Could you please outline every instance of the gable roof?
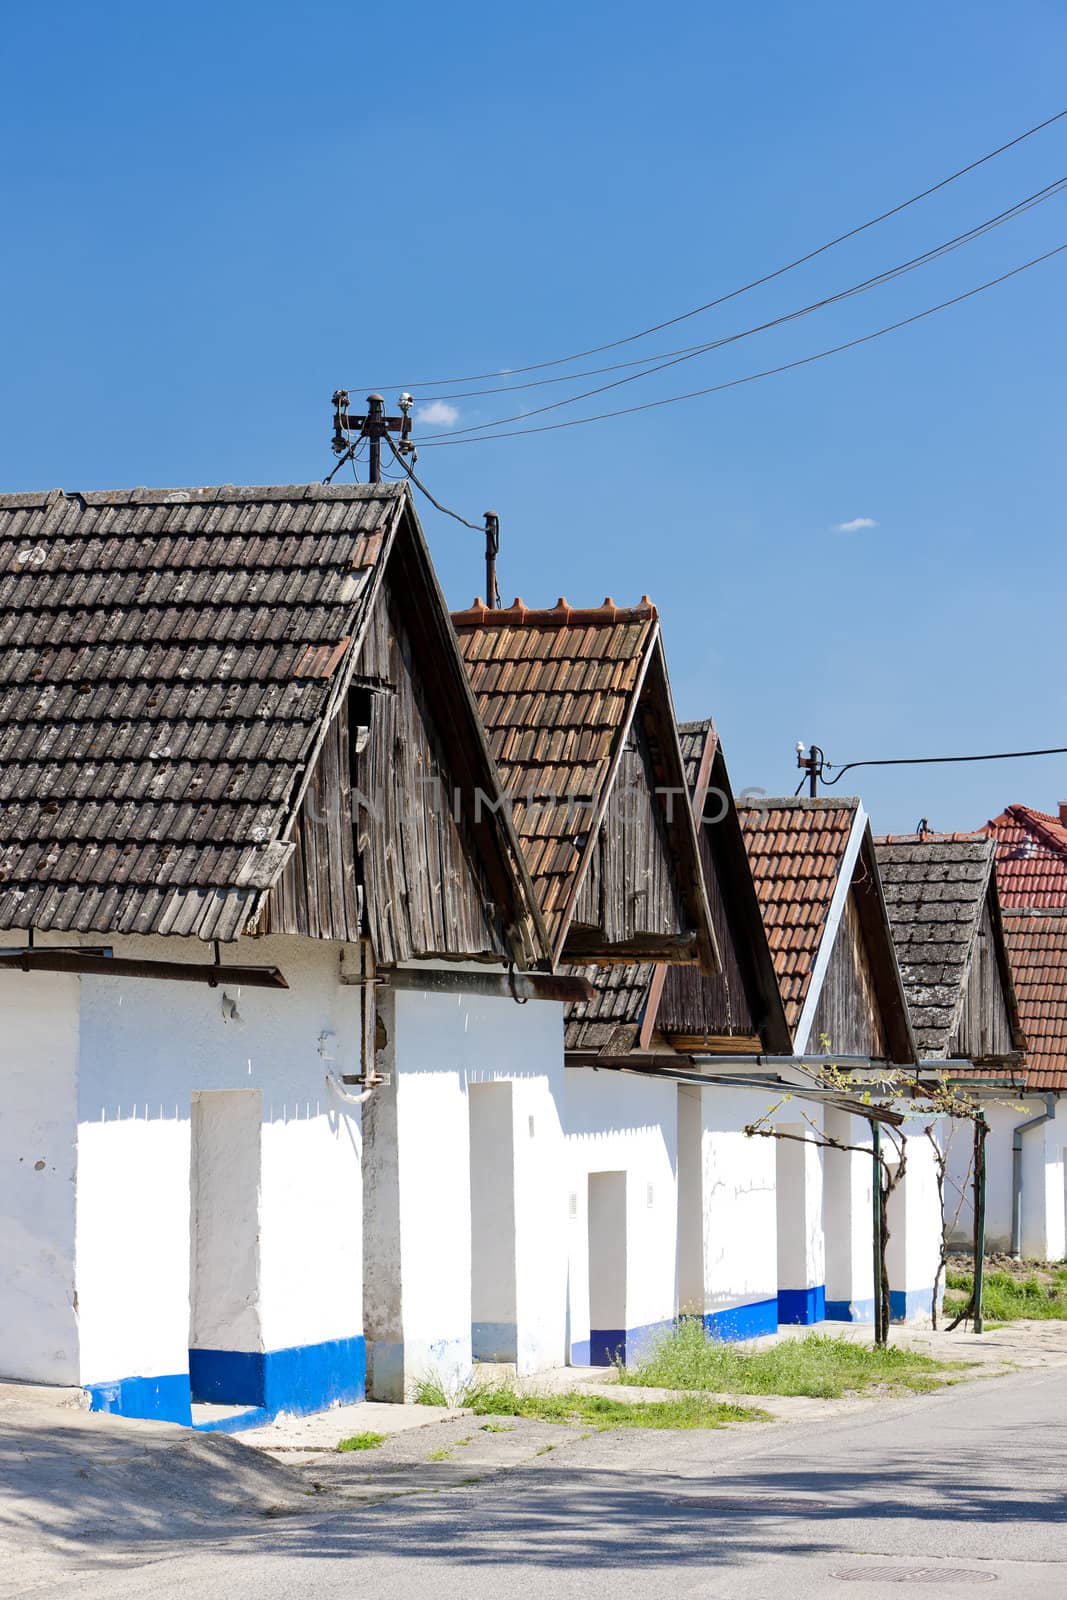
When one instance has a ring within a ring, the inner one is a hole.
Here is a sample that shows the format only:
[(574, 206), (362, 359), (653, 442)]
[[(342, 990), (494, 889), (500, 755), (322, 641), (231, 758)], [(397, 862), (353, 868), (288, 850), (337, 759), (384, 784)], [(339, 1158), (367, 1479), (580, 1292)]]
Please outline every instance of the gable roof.
[(1023, 1075), (1027, 1090), (1067, 1090), (1067, 911), (1024, 912), (1008, 910), (1004, 917), (1004, 927), (1021, 1022), (1027, 1041), (1026, 1063)]
[(893, 1061), (914, 1061), (916, 1050), (867, 817), (858, 797), (791, 798), (748, 801), (738, 808), (794, 1048), (801, 1055), (811, 1050), (810, 1036), (835, 940), (851, 889), (856, 888), (867, 937), (871, 944), (880, 1005)]
[[(662, 773), (657, 777), (668, 790), (684, 791), (684, 777), (656, 609), (646, 595), (636, 607), (618, 607), (610, 597), (599, 608), (573, 608), (562, 597), (552, 609), (529, 609), (519, 598), (508, 608), (488, 609), (481, 600), (452, 618), (505, 794), (510, 797), (515, 826), (546, 925), (555, 960), (560, 958), (640, 696), (648, 695), (655, 716)], [(679, 881), (701, 964), (715, 971), (717, 958), (701, 870), (695, 829), (688, 806), (669, 809), (666, 825), (679, 869)]]
[[(451, 704), (488, 792), (496, 794), (495, 777), (409, 494), (403, 485), (270, 486), (0, 495), (0, 927), (236, 938), (254, 919), (293, 849), (288, 837), (328, 727), (344, 696), (389, 552), (403, 538), (414, 582), (440, 614), (438, 641), (453, 659), (440, 666), (452, 689)], [(499, 882), (514, 841), (507, 818), (499, 817), (494, 845)], [(510, 878), (512, 898), (522, 900), (522, 883)]]
[[(709, 998), (719, 1015), (730, 1010), (725, 956), (731, 942), (743, 964), (742, 979), (767, 1052), (788, 1054), (791, 1046), (777, 982), (743, 840), (721, 743), (712, 718), (677, 724), (687, 784), (698, 829), (707, 813), (715, 868), (704, 855), (705, 879), (711, 871), (722, 883), (707, 882), (709, 900), (725, 970), (711, 977), (688, 967), (649, 963), (582, 969), (595, 990), (592, 999), (569, 1005), (566, 1038), (568, 1050), (625, 1053), (636, 1048), (647, 1049), (660, 1019), (664, 995), (675, 980)], [(737, 1054), (745, 1049), (739, 1040)]]
[(878, 863), (914, 1030), (923, 1059), (947, 1058), (959, 1026), (984, 909), (990, 903), (998, 967), (1017, 1042), (1021, 1043), (1005, 949), (994, 873), (995, 841), (983, 834), (889, 835), (875, 840)]
[(997, 846), (996, 869), (1001, 902), (1005, 909), (1026, 907), (1043, 908), (1067, 908), (1067, 828), (1058, 818), (1019, 804), (1012, 804), (988, 823), (985, 830), (995, 838)]
[(738, 810), (788, 1023), (794, 1037), (808, 996), (823, 935), (828, 926), (835, 893), (862, 812), (858, 798), (828, 800), (780, 800), (744, 803)]

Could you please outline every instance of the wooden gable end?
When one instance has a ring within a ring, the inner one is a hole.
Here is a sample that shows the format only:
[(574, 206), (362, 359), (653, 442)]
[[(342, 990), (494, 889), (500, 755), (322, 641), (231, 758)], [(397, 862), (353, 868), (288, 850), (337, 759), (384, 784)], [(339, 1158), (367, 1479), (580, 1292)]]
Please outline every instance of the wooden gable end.
[(722, 972), (709, 978), (692, 965), (674, 965), (665, 970), (656, 1026), (676, 1048), (698, 1050), (713, 1048), (711, 1041), (728, 1037), (745, 1042), (759, 1050), (758, 1025), (749, 1001), (741, 955), (732, 922), (729, 894), (712, 842), (713, 827), (703, 824), (699, 830), (700, 851), (711, 913), (722, 964)]
[(864, 921), (854, 885), (849, 892), (837, 931), (811, 1028), (809, 1048), (810, 1052), (885, 1059), (888, 1055), (886, 1034)]
[(563, 953), (564, 960), (629, 960), (674, 955), (695, 943), (669, 838), (667, 800), (679, 807), (687, 803), (679, 793), (668, 796), (659, 791), (650, 736), (639, 715), (631, 723), (602, 821), (576, 899)]
[(269, 895), (258, 930), (350, 941), (369, 935), (377, 963), (387, 965), (414, 958), (507, 960), (512, 957), (474, 839), (470, 813), (477, 797), (456, 779), (428, 705), (425, 686), (387, 574), (375, 600), (358, 654), (348, 696), (329, 726), (291, 835), (296, 848)]
[(427, 687), (416, 665), (411, 636), (387, 579), (375, 605), (359, 659), (348, 706), (353, 738), (352, 782), (357, 849), (363, 890), (365, 923), (379, 964), (422, 957), (506, 959), (510, 956), (487, 877), (473, 839), (471, 813), (477, 798), (456, 778), (428, 703)]
[(1011, 1014), (1012, 1008), (1006, 988), (1004, 966), (999, 957), (991, 902), (988, 894), (985, 900), (965, 985), (959, 1024), (949, 1046), (949, 1055), (981, 1062), (1010, 1056), (1016, 1049)]
[(257, 924), (257, 933), (298, 934), (326, 940), (357, 942), (362, 932), (362, 897), (353, 838), (350, 769), (349, 717), (343, 704), (329, 725), (289, 838), (296, 845), (283, 871), (271, 889)]

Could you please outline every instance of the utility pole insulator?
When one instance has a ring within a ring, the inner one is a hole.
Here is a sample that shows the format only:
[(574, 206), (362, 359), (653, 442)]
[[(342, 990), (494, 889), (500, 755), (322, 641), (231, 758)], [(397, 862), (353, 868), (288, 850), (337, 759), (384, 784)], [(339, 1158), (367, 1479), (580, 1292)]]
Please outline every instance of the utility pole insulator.
[(400, 397), (401, 416), (385, 415), (383, 397), (377, 393), (367, 396), (367, 412), (361, 416), (353, 416), (349, 410), (349, 396), (346, 390), (338, 390), (333, 394), (334, 420), (332, 448), (338, 456), (352, 454), (361, 439), (366, 438), (369, 444), (369, 482), (381, 482), (381, 440), (391, 433), (400, 435), (400, 454), (412, 454), (415, 446), (410, 442), (412, 397), (406, 393)]
[(813, 744), (806, 755), (803, 742), (799, 741), (796, 748), (797, 752), (797, 769), (807, 771), (809, 780), (809, 795), (812, 799), (818, 797), (817, 779), (822, 775), (825, 758), (821, 748)]
[(498, 513), (488, 511), (484, 514), (486, 538), (486, 603), (489, 609), (498, 609), (500, 605), (500, 595), (497, 581), (496, 562), (499, 551), (500, 530)]

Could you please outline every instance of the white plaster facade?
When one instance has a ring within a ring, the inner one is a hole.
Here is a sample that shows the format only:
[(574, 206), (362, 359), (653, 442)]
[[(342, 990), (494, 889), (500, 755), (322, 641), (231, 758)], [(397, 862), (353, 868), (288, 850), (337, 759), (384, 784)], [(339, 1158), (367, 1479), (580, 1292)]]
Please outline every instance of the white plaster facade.
[(829, 1321), (874, 1321), (874, 1255), (873, 1234), (874, 1172), (870, 1129), (865, 1120), (833, 1106), (824, 1108), (825, 1133), (840, 1144), (859, 1148), (824, 1151), (824, 1211), (826, 1234), (826, 1308)]
[(566, 1072), (567, 1198), (569, 1249), (569, 1358), (576, 1364), (610, 1362), (618, 1350), (630, 1357), (672, 1324), (678, 1308), (677, 1257), (678, 1219), (678, 1085), (673, 1081), (571, 1066)]
[(43, 1383), (76, 1384), (80, 1379), (80, 1342), (76, 1309), (75, 1216), (77, 1145), (77, 1100), (80, 1015), (78, 979), (64, 975), (0, 971), (0, 1073), (4, 1087), (0, 1119), (0, 1261), (0, 1374)]
[[(886, 1259), (891, 1295), (892, 1320), (927, 1322), (931, 1316), (934, 1285), (939, 1266), (942, 1219), (936, 1172), (936, 1154), (925, 1129), (932, 1126), (936, 1139), (942, 1139), (941, 1125), (916, 1118), (907, 1120), (898, 1132), (905, 1139), (905, 1175), (890, 1197), (887, 1212), (888, 1238)], [(894, 1157), (891, 1140), (883, 1138), (883, 1154), (892, 1165)]]
[(377, 1064), (392, 1080), (376, 1092), (366, 1114), (365, 1309), (368, 1346), (368, 1395), (398, 1401), (423, 1377), (436, 1377), (455, 1389), (470, 1375), (474, 1358), (509, 1362), (521, 1374), (564, 1364), (567, 1268), (563, 1124), (563, 1004), (533, 999), (521, 1006), (509, 999), (402, 990), (380, 993), (380, 1014), (386, 1037)]
[[(768, 1090), (722, 1084), (705, 1087), (685, 1085), (679, 1089), (679, 1311), (702, 1317), (710, 1336), (737, 1340), (775, 1331), (779, 1325), (874, 1320), (873, 1169), (870, 1128), (864, 1119), (814, 1101), (780, 1100)], [(939, 1256), (940, 1216), (933, 1151), (920, 1122), (905, 1126), (907, 1157), (905, 1176), (891, 1204), (889, 1258), (892, 1314), (896, 1320), (927, 1320)], [(775, 1137), (748, 1136), (744, 1127), (763, 1121), (775, 1130)], [(839, 1151), (823, 1147), (824, 1137), (858, 1148)]]
[[(1022, 1190), (1020, 1250), (1023, 1258), (1059, 1262), (1067, 1255), (1067, 1101), (1057, 1095), (1052, 1098), (1053, 1117), (1022, 1133)], [(1006, 1252), (1012, 1247), (1013, 1135), (1018, 1126), (1044, 1114), (1048, 1108), (1045, 1096), (1032, 1094), (1016, 1097), (1003, 1090), (1003, 1098), (984, 1104), (990, 1131), (986, 1141), (986, 1247), (989, 1252)], [(969, 1124), (960, 1124), (948, 1142), (947, 1201), (951, 1242), (968, 1248), (972, 1237), (973, 1213), (971, 1130)]]
[[(241, 941), (228, 958), (283, 969), (288, 991), (101, 977), (3, 973), (0, 988), (5, 1085), (15, 1085), (2, 1121), (5, 1303), (19, 1307), (0, 1335), (0, 1370), (7, 1376), (80, 1384), (103, 1406), (188, 1421), (190, 1349), (241, 1356), (261, 1368), (273, 1353), (330, 1349), (341, 1389), (362, 1388), (360, 1110), (330, 1093), (326, 1072), (358, 1071), (359, 994), (339, 983), (339, 947), (291, 937)], [(196, 940), (116, 939), (115, 954), (162, 960), (203, 960), (203, 946)]]
[(765, 1091), (722, 1085), (683, 1090), (683, 1189), (691, 1194), (699, 1182), (699, 1231), (690, 1218), (685, 1262), (683, 1310), (702, 1317), (708, 1332), (718, 1338), (746, 1338), (778, 1329), (778, 1200), (776, 1140), (745, 1135), (744, 1128), (764, 1116), (775, 1098)]
[[(562, 1005), (380, 987), (382, 1084), (362, 1108), (327, 1083), (360, 1070), (360, 988), (341, 982), (341, 947), (298, 938), (244, 940), (230, 959), (281, 967), (291, 988), (276, 990), (8, 972), (0, 975), (0, 1062), (8, 1090), (0, 1126), (0, 1199), (5, 1224), (0, 1279), (7, 1314), (0, 1325), (0, 1374), (90, 1387), (98, 1404), (186, 1421), (192, 1394), (265, 1409), (308, 1409), (362, 1393), (365, 1332), (371, 1395), (399, 1400), (424, 1375), (460, 1384), (476, 1359), (509, 1362), (519, 1373), (637, 1352), (681, 1313), (700, 1315), (713, 1337), (750, 1337), (788, 1321), (818, 1321), (826, 1313), (864, 1319), (872, 1303), (870, 1157), (822, 1150), (792, 1100), (773, 1113), (782, 1132), (812, 1135), (800, 1144), (744, 1134), (774, 1100), (769, 1091), (564, 1067)], [(890, 1270), (898, 1316), (926, 1314), (937, 1252), (936, 1187), (929, 1145), (910, 1139), (907, 1176), (893, 1204)], [(162, 959), (203, 959), (199, 943), (118, 939), (115, 953)], [(861, 1145), (870, 1137), (863, 1120), (805, 1105), (814, 1127)], [(1062, 1249), (1064, 1123), (1050, 1124), (1047, 1148), (1057, 1151)]]

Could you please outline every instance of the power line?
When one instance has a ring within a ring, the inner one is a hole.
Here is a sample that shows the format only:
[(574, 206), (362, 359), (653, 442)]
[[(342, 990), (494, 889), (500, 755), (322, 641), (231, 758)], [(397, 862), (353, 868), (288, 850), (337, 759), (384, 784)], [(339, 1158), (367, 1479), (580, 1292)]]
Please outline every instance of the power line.
[[(762, 332), (770, 330), (893, 281), (960, 248), (1062, 192), (1067, 185), (1067, 176), (1063, 176), (996, 215), (906, 261), (834, 294), (756, 326), (677, 352), (665, 352), (665, 359), (647, 358), (656, 365), (642, 364), (644, 370), (530, 410), (455, 430), (429, 434), (420, 442), (427, 443), (443, 439), (460, 440), (466, 435), (478, 433), (535, 417), (625, 385)], [(549, 379), (542, 382), (556, 382), (560, 379)]]
[[(623, 346), (713, 309), (780, 277), (929, 197), (1056, 123), (1067, 116), (1066, 107), (1008, 141), (950, 174), (929, 187), (830, 240), (790, 262), (710, 301), (627, 336), (561, 357), (507, 369), (515, 377), (565, 364)], [(381, 388), (409, 387), (414, 388), (451, 387), (458, 383), (488, 381), (503, 375), (498, 370), (457, 377), (423, 380), (417, 383), (377, 385)], [(349, 385), (353, 389), (362, 389), (369, 385)]]
[(977, 755), (943, 756), (915, 758), (870, 759), (851, 762), (839, 766), (825, 761), (824, 769), (835, 771), (837, 775), (832, 778), (823, 777), (824, 787), (833, 786), (840, 782), (846, 772), (860, 767), (958, 763), (1015, 759), (1046, 756), (1054, 754), (1067, 754), (1067, 747), (1005, 752)]
[(440, 512), (453, 518), (467, 528), (479, 533), (484, 533), (486, 527), (477, 525), (440, 503), (419, 479), (410, 465), (393, 444), (391, 437), (387, 433), (386, 440), (395, 458), (407, 476), (433, 506)]
[[(391, 437), (387, 432), (384, 437), (393, 455), (407, 476), (437, 510), (453, 518), (472, 531), (482, 533), (486, 531), (485, 527), (473, 523), (440, 503), (424, 485), (394, 445)], [(328, 485), (348, 460), (356, 464), (358, 442), (349, 447), (341, 456), (331, 471), (321, 482)], [(398, 482), (403, 480), (397, 478), (384, 478), (388, 482)]]
[(961, 303), (1026, 271), (1060, 254), (1067, 249), (1065, 243), (979, 285), (928, 308), (869, 333), (807, 356), (771, 368), (696, 390), (584, 417), (493, 433), (483, 433), (475, 436), (443, 438), (420, 441), (420, 448), (440, 448), (561, 430), (642, 412), (710, 395), (811, 364), (867, 343)]
[[(978, 238), (1060, 193), (1067, 184), (1065, 175), (981, 223), (892, 269), (888, 269), (837, 294), (738, 333), (714, 340), (570, 373), (516, 383), (439, 395), (421, 395), (418, 404), (483, 397), (573, 382), (581, 378), (639, 367), (648, 367), (650, 372), (660, 369), (650, 364), (670, 358), (696, 356), (753, 334), (767, 330), (870, 288), (938, 258)], [(481, 426), (490, 427), (498, 424), (489, 423)]]

